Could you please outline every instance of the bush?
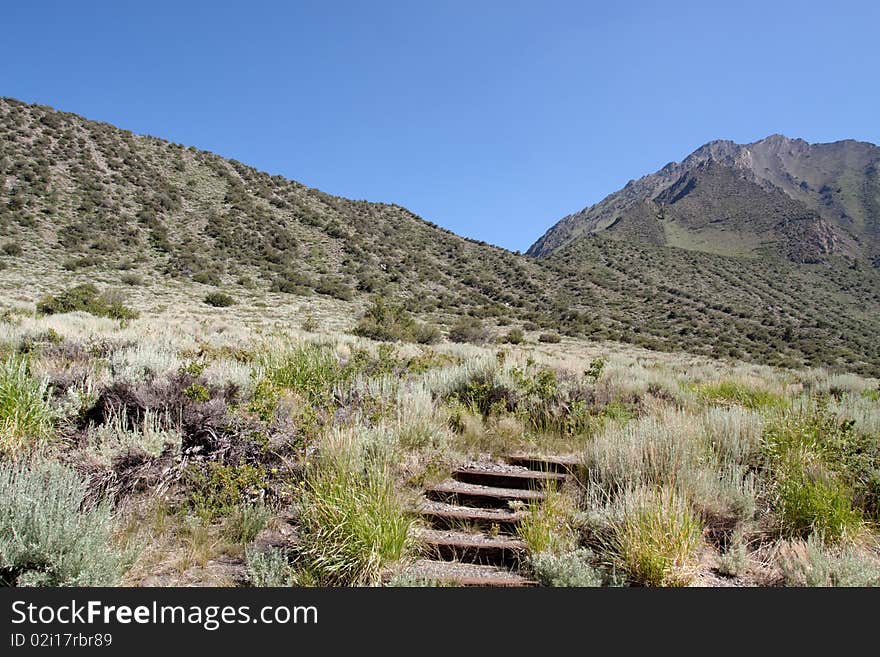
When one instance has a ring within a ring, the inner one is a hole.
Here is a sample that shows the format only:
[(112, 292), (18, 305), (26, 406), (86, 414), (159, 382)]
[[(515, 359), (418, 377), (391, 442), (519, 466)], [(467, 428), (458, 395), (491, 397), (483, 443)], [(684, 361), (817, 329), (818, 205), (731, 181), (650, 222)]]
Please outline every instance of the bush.
[(133, 286), (139, 286), (143, 285), (143, 280), (141, 276), (135, 273), (126, 273), (121, 276), (121, 282), (126, 285)]
[(559, 587), (595, 587), (602, 586), (603, 580), (602, 574), (591, 565), (593, 554), (589, 550), (579, 549), (561, 554), (543, 553), (532, 556), (529, 562), (531, 570), (535, 578), (544, 586)]
[(818, 537), (812, 536), (805, 541), (797, 541), (783, 546), (780, 555), (779, 565), (786, 586), (833, 587), (880, 587), (880, 564), (857, 548), (851, 546), (837, 549), (826, 546)]
[(314, 288), (315, 292), (345, 301), (351, 301), (354, 295), (353, 290), (342, 280), (325, 276), (318, 279), (315, 283)]
[(234, 466), (210, 460), (202, 467), (194, 463), (190, 465), (186, 473), (186, 482), (190, 488), (189, 503), (203, 519), (210, 520), (239, 511), (243, 502), (250, 496), (261, 497), (265, 489), (265, 472), (260, 468), (245, 464)]
[(259, 551), (253, 548), (248, 548), (245, 553), (247, 572), (247, 578), (250, 584), (255, 587), (276, 587), (289, 586), (291, 582), (291, 574), (286, 551), (281, 549), (275, 548), (265, 551)]
[(440, 330), (436, 326), (417, 322), (413, 331), (412, 340), (419, 344), (436, 344), (441, 338)]
[(37, 304), (37, 312), (46, 315), (83, 311), (96, 316), (108, 317), (121, 320), (135, 319), (139, 316), (136, 311), (126, 306), (121, 295), (107, 291), (101, 294), (96, 286), (89, 284), (82, 284), (55, 295), (48, 295), (39, 300)]
[(233, 306), (236, 302), (234, 298), (228, 294), (221, 292), (212, 292), (205, 296), (204, 301), (206, 304), (214, 307), (228, 307)]
[(466, 317), (460, 319), (452, 326), (447, 335), (448, 340), (459, 343), (465, 343), (482, 344), (487, 342), (489, 338), (489, 334), (479, 319)]
[(301, 326), (301, 330), (308, 332), (316, 332), (319, 327), (318, 322), (312, 313), (308, 313), (303, 319)]
[(561, 342), (561, 337), (556, 333), (543, 333), (539, 335), (538, 341), (542, 343), (556, 344)]
[(6, 242), (2, 247), (2, 251), (4, 255), (11, 256), (16, 256), (21, 255), (22, 251), (22, 247), (18, 243), (14, 242)]
[(243, 503), (234, 508), (229, 514), (224, 523), (223, 528), (224, 537), (235, 544), (246, 544), (252, 542), (264, 528), (272, 515), (270, 509), (262, 503), (253, 504), (249, 503)]
[(375, 297), (373, 301), (353, 331), (355, 335), (381, 341), (394, 341), (417, 342), (425, 344), (436, 342), (440, 336), (439, 331), (435, 328), (415, 321), (402, 305), (388, 303), (381, 297)]
[(54, 420), (54, 415), (48, 401), (49, 390), (47, 381), (34, 379), (28, 371), (28, 363), (25, 357), (12, 354), (0, 363), (0, 453), (13, 454), (21, 450), (47, 441), (51, 436)]
[(516, 344), (521, 344), (524, 342), (525, 338), (523, 331), (519, 328), (513, 328), (507, 332), (503, 338), (503, 343)]
[(118, 583), (126, 561), (121, 551), (114, 546), (110, 509), (107, 504), (89, 502), (85, 482), (72, 470), (59, 464), (44, 462), (26, 463), (22, 461), (0, 463), (0, 577), (9, 586), (112, 586)]
[(831, 543), (858, 532), (862, 524), (862, 511), (854, 505), (853, 485), (861, 485), (863, 502), (872, 502), (871, 475), (876, 468), (875, 456), (867, 448), (873, 440), (863, 444), (857, 440), (850, 423), (842, 423), (820, 409), (810, 412), (784, 415), (768, 425), (764, 434), (763, 454), (774, 483), (774, 506), (783, 534), (804, 538), (815, 532)]

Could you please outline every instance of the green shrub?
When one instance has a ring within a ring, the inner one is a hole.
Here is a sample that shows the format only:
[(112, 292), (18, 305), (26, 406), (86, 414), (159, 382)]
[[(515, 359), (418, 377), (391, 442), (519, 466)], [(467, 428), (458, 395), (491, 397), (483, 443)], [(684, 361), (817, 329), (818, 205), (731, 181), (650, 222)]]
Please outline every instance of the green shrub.
[(525, 338), (523, 331), (519, 328), (512, 328), (504, 335), (502, 340), (504, 343), (515, 344), (521, 344), (524, 342)]
[(560, 554), (548, 553), (541, 553), (530, 557), (529, 564), (531, 571), (536, 579), (544, 586), (559, 587), (595, 587), (602, 586), (603, 582), (602, 574), (591, 564), (594, 558), (592, 551), (584, 549), (579, 549)]
[(54, 414), (48, 401), (49, 392), (47, 380), (38, 380), (30, 375), (26, 357), (13, 354), (6, 357), (0, 364), (0, 454), (5, 453), (9, 455), (45, 442), (51, 438), (54, 422)]
[(377, 296), (373, 301), (360, 320), (353, 331), (355, 335), (381, 341), (393, 341), (416, 342), (427, 344), (438, 341), (440, 336), (439, 331), (434, 327), (428, 326), (415, 321), (407, 310), (401, 305), (388, 303), (383, 297)]
[(199, 403), (207, 402), (210, 398), (210, 391), (208, 387), (200, 383), (194, 383), (184, 390), (184, 396), (193, 401)]
[(265, 489), (265, 472), (260, 468), (246, 464), (236, 465), (228, 465), (211, 460), (202, 466), (191, 464), (187, 470), (185, 479), (190, 490), (189, 502), (193, 509), (203, 518), (209, 520), (228, 515), (241, 509), (240, 505), (250, 496), (261, 496)]
[(205, 296), (204, 301), (206, 304), (214, 307), (229, 307), (235, 305), (235, 299), (228, 294), (221, 292), (212, 292)]
[(815, 532), (829, 541), (835, 542), (855, 533), (861, 527), (862, 517), (858, 509), (853, 507), (852, 493), (846, 486), (825, 473), (809, 474), (802, 469), (793, 468), (792, 471), (783, 473), (778, 484), (778, 496), (777, 509), (784, 533), (806, 538)]
[(880, 464), (880, 450), (873, 439), (862, 440), (854, 433), (852, 422), (842, 422), (820, 408), (781, 416), (768, 424), (763, 436), (763, 454), (774, 485), (774, 507), (784, 534), (804, 538), (815, 532), (831, 542), (838, 541), (857, 532), (862, 524), (862, 508), (855, 506), (855, 490), (859, 490), (862, 507), (871, 513), (877, 501), (873, 475)]
[(478, 318), (463, 317), (456, 322), (449, 330), (447, 336), (450, 341), (460, 343), (485, 344), (489, 338), (489, 333)]
[(265, 505), (261, 503), (254, 504), (250, 503), (242, 503), (233, 508), (224, 521), (223, 530), (224, 537), (235, 544), (246, 544), (252, 542), (264, 528), (271, 517), (271, 510)]
[(281, 393), (281, 389), (270, 380), (266, 378), (262, 378), (256, 383), (251, 401), (247, 409), (256, 415), (265, 422), (270, 422), (273, 418), (280, 401)]
[(21, 255), (22, 249), (21, 245), (16, 242), (6, 242), (2, 247), (2, 251), (4, 255), (11, 256), (16, 256)]
[(101, 294), (96, 286), (89, 284), (81, 284), (58, 294), (45, 296), (37, 302), (37, 312), (46, 315), (82, 311), (98, 316), (122, 320), (136, 319), (139, 313), (125, 305), (124, 299), (117, 293), (106, 291)]
[(351, 301), (354, 295), (353, 291), (343, 280), (327, 276), (322, 276), (315, 282), (314, 287), (315, 292), (345, 301)]
[(591, 360), (589, 368), (584, 373), (586, 378), (596, 382), (600, 379), (604, 371), (607, 361), (603, 358), (599, 357)]
[(786, 586), (831, 587), (880, 587), (880, 563), (856, 547), (850, 546), (836, 548), (825, 545), (820, 538), (812, 536), (805, 541), (798, 541), (784, 546), (780, 553), (779, 565)]
[(541, 333), (538, 338), (539, 342), (543, 343), (556, 344), (561, 342), (561, 337), (556, 333)]
[(139, 274), (133, 273), (126, 273), (121, 276), (121, 282), (126, 285), (133, 286), (139, 286), (143, 285), (143, 278)]
[(291, 585), (291, 572), (286, 550), (275, 548), (265, 551), (260, 551), (250, 547), (245, 552), (248, 582), (255, 587), (282, 587)]
[(110, 509), (107, 504), (89, 502), (85, 482), (72, 470), (56, 463), (42, 462), (0, 462), (0, 577), (7, 585), (24, 586), (112, 586), (117, 584), (126, 563), (123, 553), (114, 546)]
[(413, 330), (412, 341), (421, 344), (434, 344), (440, 341), (442, 336), (439, 329), (433, 325), (417, 322)]

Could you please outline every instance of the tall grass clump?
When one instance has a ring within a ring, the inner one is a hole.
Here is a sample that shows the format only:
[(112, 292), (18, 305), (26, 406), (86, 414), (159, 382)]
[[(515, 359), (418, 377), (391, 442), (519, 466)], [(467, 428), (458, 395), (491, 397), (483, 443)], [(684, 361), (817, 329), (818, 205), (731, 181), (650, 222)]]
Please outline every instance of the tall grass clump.
[(695, 392), (709, 404), (736, 404), (751, 410), (762, 411), (768, 411), (784, 408), (787, 404), (785, 397), (769, 390), (749, 385), (742, 382), (731, 380), (724, 380), (716, 382), (703, 384), (695, 386)]
[(126, 559), (122, 552), (114, 546), (111, 513), (107, 504), (88, 501), (85, 482), (72, 470), (57, 463), (19, 461), (0, 463), (0, 577), (7, 585), (26, 586), (114, 586), (119, 581)]
[(332, 401), (334, 388), (348, 378), (348, 374), (342, 366), (336, 352), (328, 345), (308, 343), (284, 351), (268, 354), (263, 357), (261, 363), (265, 378), (275, 385), (304, 395), (309, 402), (316, 405), (327, 405)]
[(322, 585), (372, 585), (380, 582), (383, 571), (409, 554), (412, 546), (411, 531), (413, 520), (408, 513), (406, 503), (394, 485), (387, 448), (380, 437), (361, 443), (353, 430), (345, 436), (339, 431), (334, 444), (325, 444), (325, 452), (308, 474), (301, 504), (302, 539), (300, 549), (302, 564), (310, 580)]
[(530, 554), (535, 555), (547, 553), (557, 555), (572, 551), (576, 545), (577, 537), (571, 525), (570, 520), (574, 510), (571, 499), (557, 488), (550, 486), (545, 489), (543, 502), (530, 504), (527, 513), (517, 528), (517, 533), (526, 543)]
[(48, 383), (46, 379), (39, 380), (30, 375), (27, 358), (13, 354), (6, 357), (0, 364), (0, 453), (13, 454), (21, 450), (46, 442), (51, 436), (54, 420), (54, 416), (48, 401)]
[(632, 583), (648, 586), (685, 586), (692, 578), (694, 556), (700, 544), (703, 528), (698, 518), (685, 499), (671, 488), (658, 489), (642, 487), (624, 491), (613, 503), (609, 531), (604, 540), (604, 548), (613, 566), (626, 573)]

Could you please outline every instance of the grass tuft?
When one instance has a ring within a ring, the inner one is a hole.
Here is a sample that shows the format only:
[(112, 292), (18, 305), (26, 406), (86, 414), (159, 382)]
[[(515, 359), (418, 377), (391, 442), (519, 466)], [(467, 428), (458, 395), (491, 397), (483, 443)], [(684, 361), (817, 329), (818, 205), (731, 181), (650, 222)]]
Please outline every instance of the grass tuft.
[(39, 380), (30, 375), (27, 358), (13, 354), (8, 356), (0, 364), (0, 452), (12, 455), (45, 443), (51, 438), (54, 421), (54, 414), (48, 402), (49, 389), (47, 379)]

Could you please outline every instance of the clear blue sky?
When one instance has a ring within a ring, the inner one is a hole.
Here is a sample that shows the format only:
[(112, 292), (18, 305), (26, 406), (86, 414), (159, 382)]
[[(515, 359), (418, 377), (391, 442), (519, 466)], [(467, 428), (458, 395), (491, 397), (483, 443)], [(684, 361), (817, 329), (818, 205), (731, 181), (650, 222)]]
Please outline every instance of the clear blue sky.
[(556, 221), (714, 138), (752, 141), (775, 132), (821, 142), (851, 137), (880, 143), (880, 3), (839, 1), (828, 3), (739, 0), (735, 2), (556, 2), (552, 1), (244, 2), (40, 2), (5, 2), (0, 19), (0, 95), (36, 102), (211, 151), (342, 196), (398, 203), (453, 231), (513, 249), (524, 249)]

